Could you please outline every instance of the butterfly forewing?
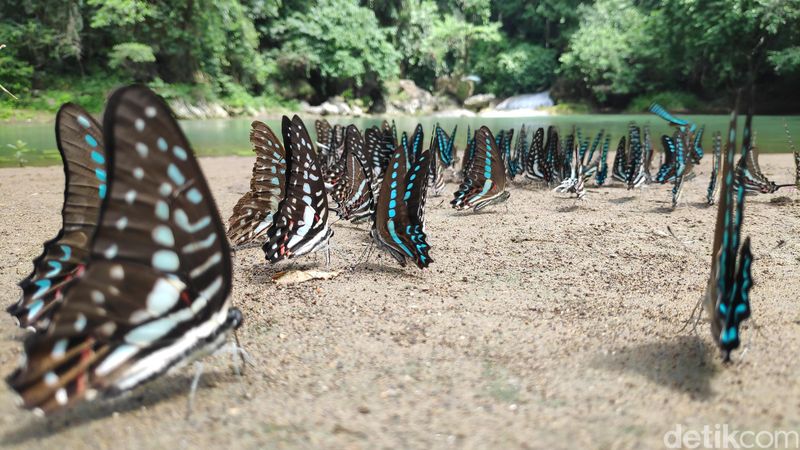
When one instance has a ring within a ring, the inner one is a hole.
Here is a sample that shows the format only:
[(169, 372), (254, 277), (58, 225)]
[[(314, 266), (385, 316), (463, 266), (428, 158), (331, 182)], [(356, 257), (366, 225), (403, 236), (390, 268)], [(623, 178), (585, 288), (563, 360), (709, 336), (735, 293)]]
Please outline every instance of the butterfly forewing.
[(18, 319), (20, 326), (25, 327), (32, 326), (38, 328), (47, 321), (55, 304), (60, 300), (67, 285), (81, 274), (89, 257), (90, 242), (98, 222), (101, 202), (107, 191), (107, 180), (106, 157), (101, 126), (86, 111), (74, 104), (66, 104), (60, 108), (56, 118), (56, 140), (64, 166), (65, 181), (64, 202), (62, 208), (62, 227), (56, 237), (44, 244), (43, 253), (35, 259), (33, 272), (19, 283), (23, 293), (19, 301), (8, 308), (8, 312)]

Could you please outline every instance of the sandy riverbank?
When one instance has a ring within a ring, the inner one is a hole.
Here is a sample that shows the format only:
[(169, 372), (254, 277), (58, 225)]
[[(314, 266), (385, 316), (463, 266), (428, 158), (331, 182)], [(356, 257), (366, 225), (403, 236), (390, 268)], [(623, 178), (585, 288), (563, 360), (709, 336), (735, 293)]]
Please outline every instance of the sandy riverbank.
[[(756, 333), (751, 320), (743, 331), (749, 350), (735, 353), (735, 365), (724, 367), (703, 323), (698, 334), (679, 330), (702, 293), (708, 276), (714, 212), (703, 204), (709, 163), (706, 159), (685, 191), (686, 204), (670, 214), (668, 185), (631, 192), (619, 186), (591, 190), (583, 203), (526, 185), (514, 185), (508, 204), (480, 214), (453, 213), (446, 197), (429, 199), (426, 215), (434, 263), (428, 271), (399, 267), (385, 254), (333, 279), (280, 288), (273, 285), (259, 248), (236, 254), (233, 303), (245, 313), (239, 339), (257, 364), (240, 378), (234, 375), (229, 355), (208, 358), (191, 421), (183, 419), (192, 371), (189, 367), (113, 402), (84, 407), (64, 417), (42, 420), (16, 408), (7, 386), (0, 387), (0, 445), (17, 448), (174, 448), (178, 447), (303, 448), (661, 448), (664, 434), (682, 423), (684, 430), (725, 423), (738, 430), (800, 430), (800, 317), (797, 294), (800, 290), (800, 195), (790, 190), (784, 203), (773, 203), (770, 196), (748, 198), (744, 232), (753, 237), (755, 255), (752, 311), (761, 332)], [(59, 227), (63, 177), (60, 167), (0, 169), (0, 289), (4, 306), (18, 298), (16, 282), (28, 273), (43, 241), (52, 237)], [(226, 157), (201, 160), (224, 219), (248, 182), (251, 158)], [(345, 268), (360, 255), (368, 237), (364, 228), (339, 223), (335, 225), (333, 268)], [(0, 314), (0, 365), (4, 376), (12, 370), (20, 353), (20, 335), (10, 317)], [(791, 182), (794, 168), (791, 155), (762, 155), (761, 168), (776, 181)], [(323, 256), (300, 259), (299, 267), (324, 265)], [(668, 235), (668, 225), (680, 240)]]

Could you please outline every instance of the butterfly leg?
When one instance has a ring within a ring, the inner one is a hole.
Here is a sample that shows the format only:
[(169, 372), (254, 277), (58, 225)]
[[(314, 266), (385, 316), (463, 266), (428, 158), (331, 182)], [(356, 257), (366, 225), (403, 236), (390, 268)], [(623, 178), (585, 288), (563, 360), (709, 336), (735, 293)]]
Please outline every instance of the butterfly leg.
[(328, 240), (326, 244), (325, 250), (326, 262), (326, 267), (330, 267), (331, 261), (331, 247), (330, 240)]
[(201, 377), (203, 372), (204, 367), (202, 361), (198, 361), (194, 363), (195, 370), (195, 374), (192, 381), (189, 394), (187, 401), (187, 405), (186, 420), (190, 420), (194, 405), (194, 400), (199, 383)]

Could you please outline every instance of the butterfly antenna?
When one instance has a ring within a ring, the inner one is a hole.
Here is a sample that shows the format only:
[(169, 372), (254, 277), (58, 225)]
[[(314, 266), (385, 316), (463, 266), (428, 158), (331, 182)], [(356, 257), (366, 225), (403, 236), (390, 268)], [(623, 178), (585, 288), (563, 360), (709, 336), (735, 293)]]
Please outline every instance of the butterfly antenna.
[(191, 386), (189, 395), (187, 399), (187, 410), (185, 420), (190, 420), (194, 405), (194, 400), (201, 376), (203, 372), (204, 367), (202, 361), (196, 361), (194, 365), (195, 369), (195, 374), (192, 380)]

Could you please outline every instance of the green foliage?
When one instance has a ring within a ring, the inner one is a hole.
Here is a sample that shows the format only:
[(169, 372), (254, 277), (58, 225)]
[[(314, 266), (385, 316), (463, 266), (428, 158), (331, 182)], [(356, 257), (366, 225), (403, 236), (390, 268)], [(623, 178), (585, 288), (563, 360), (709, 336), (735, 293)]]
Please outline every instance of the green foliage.
[(14, 144), (7, 144), (7, 147), (9, 147), (13, 153), (19, 167), (23, 167), (29, 161), (24, 157), (32, 150), (28, 147), (27, 143), (21, 140), (17, 140)]
[(152, 49), (149, 45), (133, 42), (129, 42), (115, 45), (111, 50), (109, 57), (109, 65), (114, 68), (118, 68), (127, 65), (139, 63), (151, 63), (157, 61)]
[(545, 89), (551, 85), (557, 66), (557, 56), (554, 50), (527, 43), (519, 43), (500, 50), (495, 46), (487, 46), (481, 54), (476, 56), (475, 72), (484, 80), (480, 90), (504, 96), (510, 96), (515, 94), (536, 92)]
[(373, 77), (380, 79), (390, 79), (399, 75), (398, 66), (399, 54), (390, 43), (388, 31), (379, 27), (376, 17), (370, 9), (362, 7), (351, 1), (343, 0), (320, 0), (314, 8), (313, 13), (295, 12), (285, 19), (284, 23), (274, 28), (284, 42), (280, 50), (273, 53), (279, 60), (279, 65), (286, 65), (299, 69), (308, 76), (315, 71), (323, 78), (333, 81), (351, 81), (358, 87), (363, 86), (366, 79)]
[[(2, 28), (0, 28), (0, 84), (4, 90), (6, 90), (16, 97), (26, 96), (31, 86), (31, 80), (33, 72), (32, 66), (19, 58), (17, 56), (13, 50), (3, 46)], [(14, 98), (9, 95), (5, 92), (0, 92), (0, 103), (14, 101)]]
[(706, 98), (721, 98), (750, 81), (790, 87), (800, 71), (800, 0), (507, 0), (495, 2), (488, 0), (206, 0), (30, 0), (26, 2), (0, 2), (0, 43), (9, 46), (0, 51), (0, 83), (20, 98), (20, 102), (0, 94), (0, 115), (15, 115), (11, 107), (54, 111), (64, 99), (82, 102), (98, 111), (109, 88), (135, 80), (156, 84), (169, 95), (224, 102), (237, 108), (257, 108), (262, 104), (285, 105), (288, 98), (315, 101), (342, 94), (366, 104), (378, 100), (398, 78), (409, 78), (425, 89), (475, 73), (484, 80), (476, 88), (502, 96), (549, 88), (561, 99), (588, 101), (605, 106), (638, 109), (651, 92), (670, 93), (677, 103), (692, 108), (690, 100), (671, 93), (684, 92)]
[(794, 72), (800, 71), (800, 46), (769, 52), (768, 59), (775, 69), (776, 73), (781, 74), (788, 74)]
[(657, 63), (657, 49), (654, 36), (648, 28), (648, 18), (633, 4), (633, 0), (598, 0), (592, 7), (581, 7), (582, 17), (579, 28), (571, 40), (569, 50), (561, 56), (561, 72), (565, 77), (584, 82), (599, 101), (605, 101), (608, 95), (624, 95), (634, 93), (648, 87), (646, 79), (643, 75), (647, 68)]
[(425, 38), (421, 46), (421, 51), (429, 57), (434, 64), (434, 69), (437, 76), (446, 75), (465, 75), (471, 72), (470, 53), (476, 43), (486, 43), (499, 42), (502, 38), (499, 28), (499, 23), (495, 23), (476, 25), (451, 15), (446, 15), (442, 20), (431, 23), (430, 32)]

